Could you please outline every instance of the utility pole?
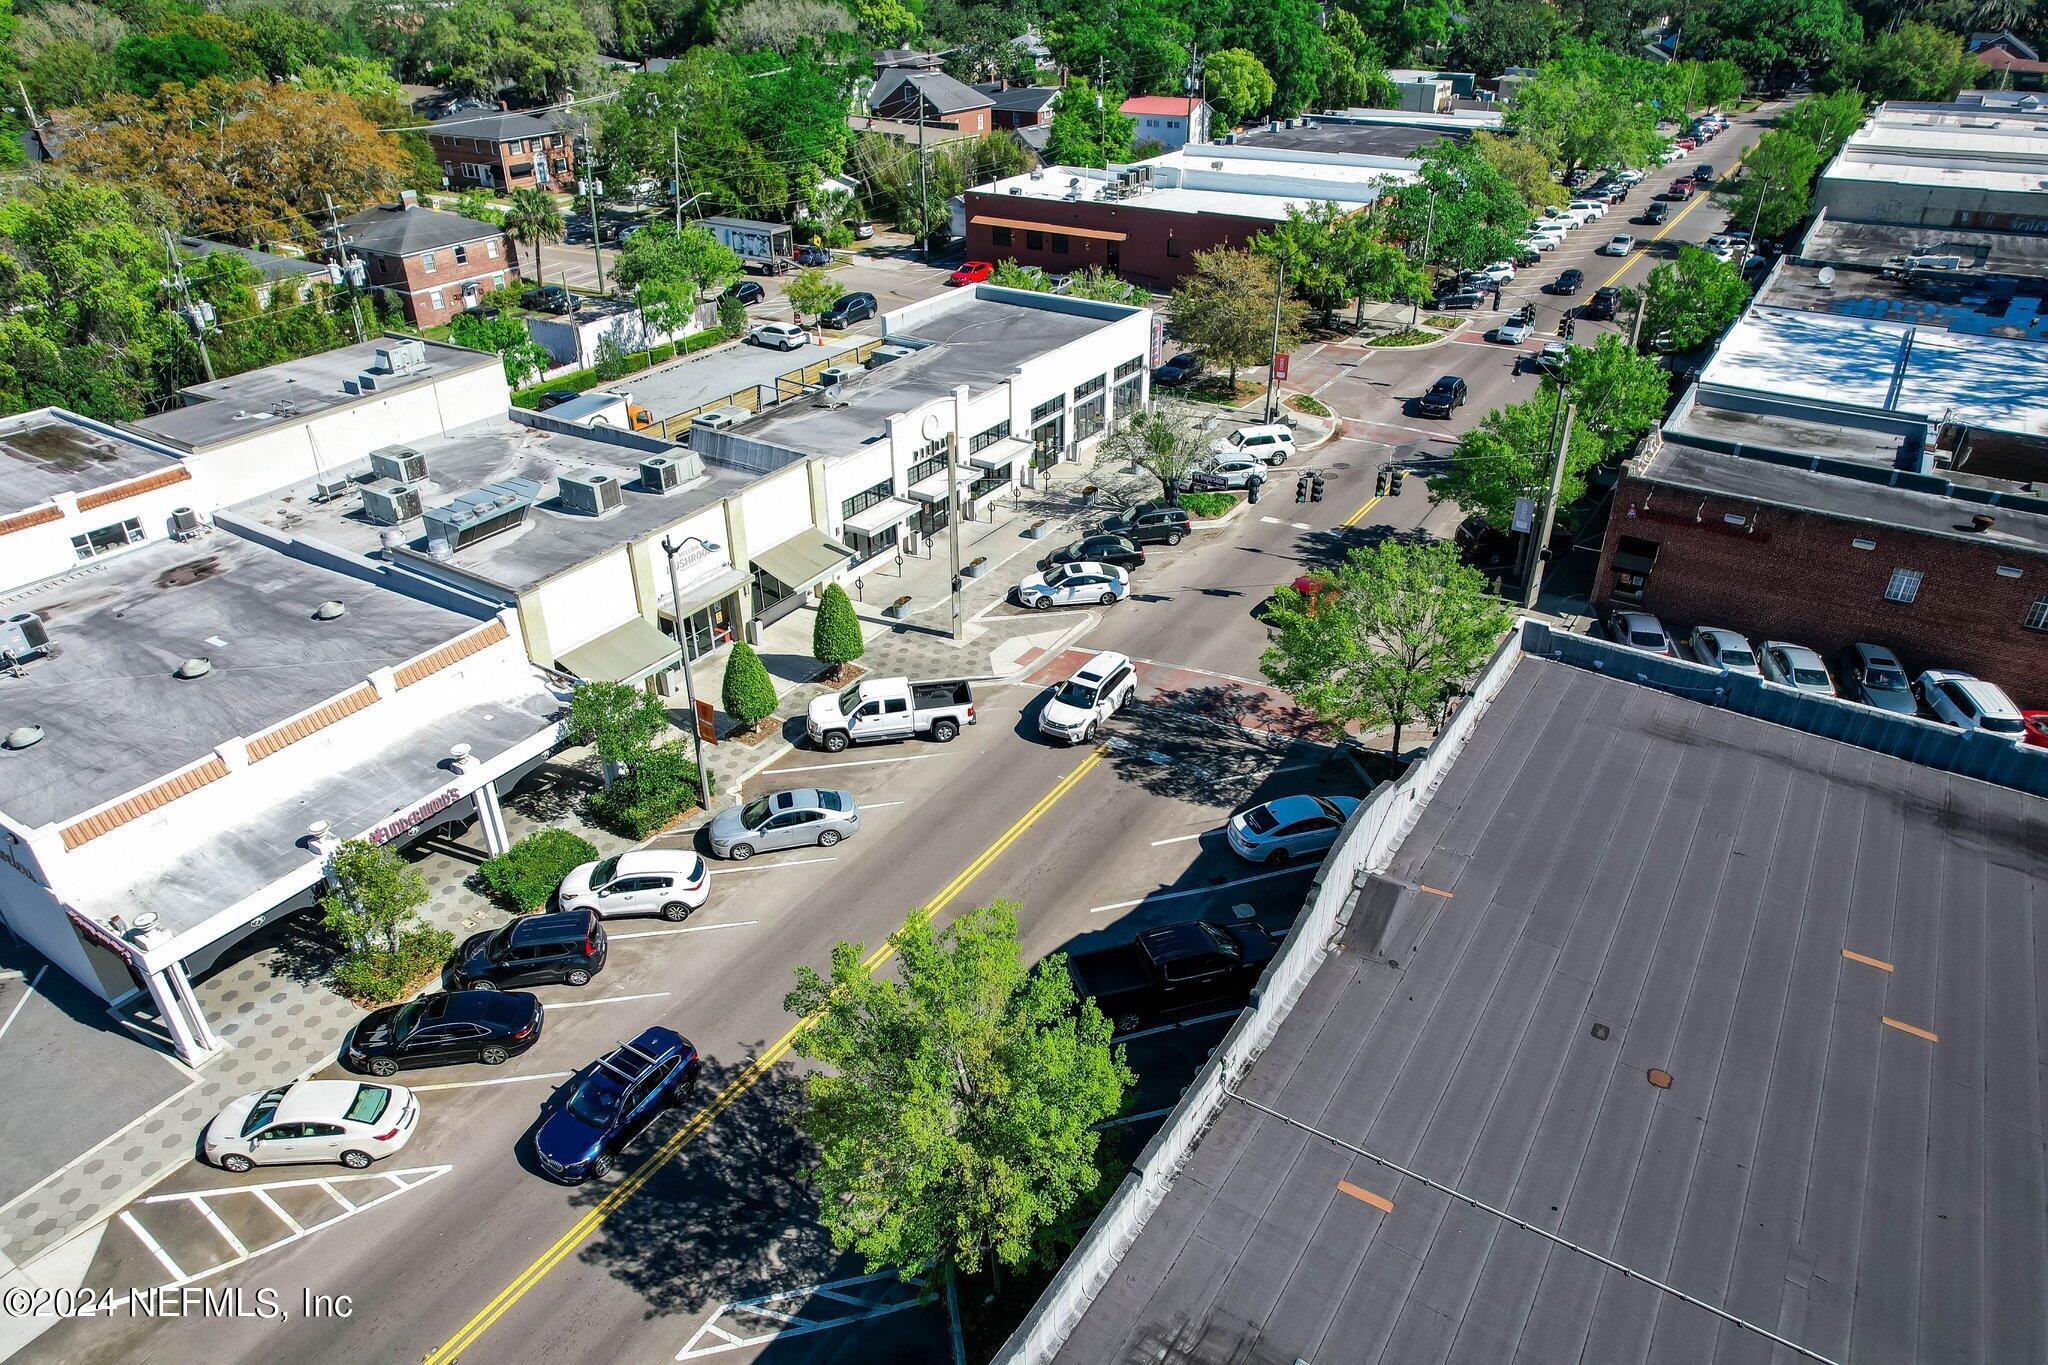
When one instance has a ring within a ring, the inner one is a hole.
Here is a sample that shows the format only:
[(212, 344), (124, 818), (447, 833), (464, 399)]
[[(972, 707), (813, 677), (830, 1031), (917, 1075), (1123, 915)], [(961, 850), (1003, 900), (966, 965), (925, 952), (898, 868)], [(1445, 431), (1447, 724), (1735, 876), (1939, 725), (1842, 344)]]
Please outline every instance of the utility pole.
[[(1434, 202), (1434, 189), (1429, 192), (1427, 203), (1426, 224), (1420, 260), (1426, 270), (1428, 264), (1430, 245), (1433, 232)], [(1419, 296), (1411, 300), (1411, 329), (1418, 325), (1419, 319)]]
[(1531, 548), (1529, 570), (1524, 579), (1523, 609), (1533, 608), (1539, 595), (1544, 569), (1544, 553), (1553, 528), (1575, 408), (1565, 397), (1561, 388), (1562, 421), (1553, 456), (1549, 487)]
[(178, 294), (183, 306), (176, 310), (191, 329), (198, 348), (206, 381), (212, 382), (216, 377), (204, 338), (205, 328), (213, 313), (211, 304), (194, 305), (170, 230), (165, 229), (163, 233), (171, 277), (165, 282)]
[(343, 283), (348, 295), (357, 344), (362, 344), (366, 340), (359, 305), (356, 272), (359, 265), (348, 251), (341, 229), (331, 193), (324, 195), (330, 221), (329, 229), (334, 239), (334, 250), (339, 262)]
[(593, 255), (596, 267), (598, 294), (605, 293), (604, 272), (601, 247), (601, 225), (599, 213), (599, 198), (601, 183), (597, 176), (594, 160), (590, 153), (590, 142), (586, 134), (582, 139), (584, 180), (588, 193), (592, 238)]
[(672, 126), (672, 195), (674, 202), (674, 227), (679, 233), (681, 228), (682, 198), (681, 194), (682, 182), (680, 167), (681, 163), (679, 145), (679, 128)]
[(20, 93), (26, 117), (28, 128), (33, 132), (37, 127), (37, 122), (34, 107), (25, 87), (25, 82), (17, 81), (17, 88)]
[(711, 799), (704, 757), (702, 732), (699, 725), (691, 664), (688, 627), (682, 612), (676, 558), (683, 548), (693, 541), (711, 553), (719, 548), (713, 543), (692, 535), (677, 543), (664, 536), (662, 547), (667, 558), (671, 587), (671, 611), (674, 617), (681, 669), (684, 681), (689, 725), (695, 746), (695, 761), (698, 777), (699, 807), (709, 813)]
[(1286, 257), (1275, 255), (1276, 284), (1268, 383), (1265, 410), (1265, 421), (1269, 423), (1277, 421), (1276, 389), (1284, 299)]
[(918, 93), (917, 116), (918, 135), (917, 150), (918, 219), (921, 232), (921, 243), (923, 262), (928, 265), (931, 260), (930, 234), (932, 225), (930, 221), (930, 206), (928, 198), (925, 140), (926, 113), (923, 86), (912, 81)]
[(1188, 98), (1187, 144), (1191, 145), (1198, 141), (1195, 135), (1195, 107), (1201, 99), (1201, 84), (1203, 72), (1199, 39), (1191, 41), (1189, 73), (1185, 81)]

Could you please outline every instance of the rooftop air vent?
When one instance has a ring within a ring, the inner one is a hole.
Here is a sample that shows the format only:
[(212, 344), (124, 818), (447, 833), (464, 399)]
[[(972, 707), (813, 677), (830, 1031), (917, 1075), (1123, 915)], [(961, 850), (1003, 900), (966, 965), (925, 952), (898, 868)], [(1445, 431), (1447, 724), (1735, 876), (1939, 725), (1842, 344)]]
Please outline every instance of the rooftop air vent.
[(394, 376), (403, 376), (417, 373), (425, 368), (427, 359), (424, 341), (417, 339), (406, 339), (376, 348), (377, 371)]
[(330, 599), (321, 603), (315, 610), (313, 614), (314, 619), (321, 621), (330, 621), (339, 619), (345, 615), (347, 610), (346, 606), (342, 601)]
[(596, 517), (617, 510), (622, 504), (621, 482), (613, 475), (604, 471), (585, 469), (562, 474), (558, 479), (558, 493), (563, 504), (570, 510), (580, 515)]
[(425, 527), (429, 544), (445, 544), (451, 552), (522, 525), (532, 505), (542, 497), (542, 484), (526, 478), (507, 478), (463, 494), (425, 513)]
[(372, 470), (377, 477), (405, 484), (417, 483), (425, 479), (427, 472), (426, 460), (421, 452), (409, 446), (393, 445), (371, 451), (369, 458)]
[(673, 458), (666, 456), (653, 456), (639, 462), (640, 481), (643, 489), (663, 495), (679, 486), (681, 473), (680, 466)]
[(17, 661), (49, 652), (49, 639), (46, 627), (40, 616), (33, 612), (21, 612), (0, 619), (0, 653), (10, 656)]
[(1971, 516), (1971, 526), (1974, 531), (1980, 533), (1988, 532), (1993, 529), (1996, 523), (1996, 517), (1988, 513), (1978, 513)]
[(42, 741), (44, 734), (42, 727), (32, 724), (25, 724), (10, 731), (6, 736), (3, 743), (5, 748), (17, 751), (27, 749)]
[(183, 680), (192, 680), (205, 677), (214, 670), (210, 659), (203, 657), (194, 657), (186, 660), (174, 670), (174, 676)]

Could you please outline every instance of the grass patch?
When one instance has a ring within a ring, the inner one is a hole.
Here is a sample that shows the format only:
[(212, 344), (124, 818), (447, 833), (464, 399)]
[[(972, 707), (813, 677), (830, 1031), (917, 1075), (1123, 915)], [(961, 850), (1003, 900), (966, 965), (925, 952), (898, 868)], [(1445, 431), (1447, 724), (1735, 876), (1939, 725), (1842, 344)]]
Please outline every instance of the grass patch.
[(1191, 517), (1202, 519), (1212, 519), (1226, 515), (1238, 502), (1240, 496), (1233, 492), (1220, 491), (1183, 492), (1178, 499), (1180, 505), (1188, 511)]
[(1446, 314), (1429, 315), (1425, 320), (1428, 326), (1448, 331), (1461, 329), (1465, 320), (1458, 316)]
[(1325, 417), (1330, 416), (1330, 409), (1312, 396), (1305, 394), (1290, 395), (1285, 401), (1288, 406), (1298, 411), (1312, 416)]
[(1420, 329), (1409, 328), (1373, 338), (1367, 344), (1373, 347), (1403, 347), (1420, 345), (1438, 339), (1438, 333)]
[(1191, 400), (1236, 406), (1260, 394), (1263, 388), (1257, 383), (1240, 379), (1232, 390), (1227, 376), (1211, 375), (1181, 390), (1182, 394)]

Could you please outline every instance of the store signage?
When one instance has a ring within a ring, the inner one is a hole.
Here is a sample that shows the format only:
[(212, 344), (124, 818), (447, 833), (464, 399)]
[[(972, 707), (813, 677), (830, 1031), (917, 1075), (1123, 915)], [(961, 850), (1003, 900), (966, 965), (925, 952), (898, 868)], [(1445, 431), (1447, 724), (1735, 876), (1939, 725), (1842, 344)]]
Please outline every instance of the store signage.
[(463, 799), (464, 795), (459, 788), (449, 787), (409, 811), (371, 829), (366, 836), (371, 844), (382, 845), (411, 831), (432, 817), (448, 809)]

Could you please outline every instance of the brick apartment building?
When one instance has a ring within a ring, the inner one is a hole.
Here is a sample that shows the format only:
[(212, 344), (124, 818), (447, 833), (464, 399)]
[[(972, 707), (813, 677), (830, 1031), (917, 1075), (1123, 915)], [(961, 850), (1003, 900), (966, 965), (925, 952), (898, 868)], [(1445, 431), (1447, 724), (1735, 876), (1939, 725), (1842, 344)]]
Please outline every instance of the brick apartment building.
[(1018, 131), (1036, 128), (1049, 128), (1053, 118), (1053, 103), (1059, 92), (1058, 87), (1012, 84), (1002, 81), (975, 84), (972, 88), (992, 100), (991, 121), (993, 127)]
[(965, 135), (982, 135), (991, 130), (994, 101), (990, 96), (937, 70), (895, 67), (880, 72), (867, 100), (868, 114), (875, 119), (912, 124), (948, 128)]
[(514, 188), (537, 187), (566, 192), (574, 189), (574, 140), (563, 130), (560, 112), (485, 112), (453, 116), (436, 122), (424, 133), (452, 189), (479, 187), (504, 192)]
[(341, 226), (348, 248), (365, 266), (368, 287), (400, 298), (409, 321), (422, 328), (444, 323), (494, 290), (521, 280), (512, 242), (498, 226), (419, 206), (415, 195), (407, 191), (398, 204), (373, 208), (342, 219)]

